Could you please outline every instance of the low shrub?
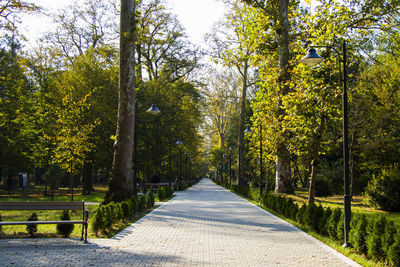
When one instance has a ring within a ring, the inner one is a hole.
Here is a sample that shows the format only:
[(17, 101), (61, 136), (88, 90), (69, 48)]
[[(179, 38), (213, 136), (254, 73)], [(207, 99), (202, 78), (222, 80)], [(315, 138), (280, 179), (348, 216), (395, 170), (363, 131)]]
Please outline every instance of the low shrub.
[(156, 195), (160, 202), (161, 201), (162, 201), (166, 199), (166, 192), (165, 187), (161, 186), (163, 187), (158, 187), (157, 190)]
[(165, 197), (168, 199), (172, 197), (174, 192), (174, 190), (170, 187), (165, 187)]
[(304, 202), (300, 209), (299, 207), (297, 214), (296, 215), (296, 221), (301, 224), (304, 224), (304, 217), (306, 209), (306, 205)]
[(305, 211), (304, 212), (304, 217), (303, 222), (304, 220), (305, 225), (309, 226), (312, 230), (317, 231), (318, 227), (319, 218), (317, 212), (317, 206), (314, 204), (316, 203), (309, 203), (306, 207)]
[(340, 218), (338, 222), (337, 227), (336, 240), (340, 241), (343, 240), (344, 240), (344, 212), (341, 212)]
[(316, 181), (315, 182), (315, 196), (320, 197), (324, 197), (331, 196), (333, 193), (333, 188), (331, 182), (325, 177), (317, 177)]
[(145, 208), (145, 196), (143, 195), (138, 195), (137, 200), (137, 211), (140, 212), (144, 210)]
[(385, 258), (387, 258), (389, 249), (394, 243), (396, 241), (394, 240), (397, 233), (397, 231), (393, 221), (388, 221), (387, 220), (385, 229), (384, 234), (382, 237), (382, 245), (383, 251), (385, 255)]
[[(56, 229), (58, 234), (62, 235), (63, 237), (68, 238), (71, 234), (74, 228), (74, 224), (57, 224)], [(71, 220), (70, 214), (68, 210), (64, 210), (62, 213), (62, 215), (60, 217), (61, 220)]]
[(361, 215), (357, 221), (355, 228), (353, 228), (350, 232), (350, 242), (354, 245), (355, 249), (364, 254), (366, 254), (367, 251), (366, 240), (368, 234), (367, 231), (368, 222), (366, 217), (365, 215)]
[[(37, 224), (29, 224), (25, 226), (27, 231), (30, 236), (30, 237), (34, 237), (37, 232)], [(38, 219), (38, 217), (36, 213), (34, 212), (28, 217), (28, 221), (37, 221)]]
[(248, 198), (254, 201), (259, 201), (260, 197), (260, 190), (257, 188), (249, 188), (248, 191)]
[(131, 197), (133, 198), (129, 199), (131, 209), (131, 213), (132, 215), (136, 213), (137, 211), (138, 213), (138, 205), (137, 198), (135, 197)]
[(154, 206), (154, 197), (152, 191), (148, 191), (150, 192), (147, 195), (146, 193), (145, 202), (145, 207), (148, 209)]
[(98, 232), (104, 232), (107, 226), (107, 219), (105, 216), (105, 210), (106, 210), (105, 206), (100, 206), (97, 210), (93, 217), (92, 226), (93, 230), (96, 234), (97, 236)]
[(365, 192), (368, 198), (370, 203), (379, 209), (387, 211), (398, 212), (400, 211), (400, 171), (399, 166), (397, 164), (391, 167), (383, 169), (379, 175), (373, 175), (366, 188)]
[(367, 228), (368, 233), (367, 242), (367, 254), (373, 259), (378, 260), (383, 258), (384, 256), (383, 246), (382, 241), (382, 237), (384, 236), (386, 225), (386, 220), (385, 216), (379, 216), (378, 218), (370, 223)]
[(121, 207), (123, 218), (125, 219), (130, 217), (132, 213), (132, 210), (130, 201), (126, 200), (126, 201), (121, 202)]
[(338, 240), (337, 237), (337, 227), (340, 220), (341, 215), (342, 211), (340, 208), (335, 208), (332, 213), (328, 221), (327, 228), (328, 235), (334, 240)]
[(318, 230), (319, 228), (319, 233), (325, 236), (328, 236), (328, 232), (327, 228), (328, 222), (332, 214), (332, 210), (328, 207), (327, 209), (323, 209), (323, 216), (322, 214), (320, 221), (319, 219), (319, 223)]
[(389, 262), (390, 265), (395, 266), (400, 266), (400, 231), (398, 231), (394, 238), (394, 242), (390, 247), (388, 250), (387, 254), (387, 258)]

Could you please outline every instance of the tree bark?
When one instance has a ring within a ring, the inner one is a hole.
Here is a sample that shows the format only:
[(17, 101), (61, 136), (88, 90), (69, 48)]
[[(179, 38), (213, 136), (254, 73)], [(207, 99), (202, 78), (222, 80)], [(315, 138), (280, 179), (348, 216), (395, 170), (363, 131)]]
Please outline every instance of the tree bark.
[(85, 163), (84, 165), (83, 172), (82, 177), (83, 175), (82, 184), (82, 195), (90, 195), (93, 190), (92, 181), (92, 168), (90, 163)]
[(312, 169), (310, 182), (309, 189), (309, 194), (308, 203), (313, 203), (315, 199), (315, 190), (316, 174), (318, 165), (319, 157), (320, 146), (324, 129), (325, 121), (325, 115), (321, 115), (321, 120), (315, 141), (313, 153)]
[(112, 172), (109, 183), (109, 190), (106, 195), (105, 199), (105, 203), (112, 201), (121, 201), (128, 198), (133, 195), (132, 172), (132, 149), (133, 145), (135, 112), (134, 106), (136, 97), (135, 88), (135, 26), (134, 22), (135, 6), (135, 0), (121, 0), (120, 31), (120, 70), (118, 114), (116, 136), (114, 147), (114, 155), (113, 159)]
[(245, 119), (246, 113), (246, 107), (247, 83), (247, 75), (249, 66), (248, 65), (248, 60), (245, 60), (244, 64), (243, 75), (243, 83), (241, 99), (240, 118), (239, 130), (238, 151), (238, 177), (237, 181), (239, 186), (246, 184), (244, 178), (245, 174), (245, 161), (244, 154), (245, 150), (244, 141)]
[[(279, 29), (277, 30), (279, 63), (279, 79), (280, 89), (278, 103), (278, 113), (280, 118), (285, 112), (281, 107), (281, 98), (286, 95), (289, 91), (288, 81), (290, 80), (289, 65), (290, 54), (289, 51), (289, 31), (288, 10), (289, 0), (279, 0)], [(277, 147), (276, 176), (275, 193), (294, 193), (293, 183), (291, 175), (290, 154), (287, 144), (289, 138), (288, 133), (284, 132), (281, 143)]]

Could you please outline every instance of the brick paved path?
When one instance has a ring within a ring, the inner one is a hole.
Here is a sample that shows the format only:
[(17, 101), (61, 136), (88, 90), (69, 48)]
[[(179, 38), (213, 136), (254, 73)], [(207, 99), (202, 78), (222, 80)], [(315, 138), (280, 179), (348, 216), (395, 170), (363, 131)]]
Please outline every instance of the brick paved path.
[(0, 240), (0, 266), (191, 266), (358, 266), (357, 264), (285, 222), (255, 206), (207, 179), (203, 179), (200, 183), (185, 192), (179, 193), (174, 199), (158, 208), (111, 239), (90, 239), (90, 245), (74, 239), (44, 239)]

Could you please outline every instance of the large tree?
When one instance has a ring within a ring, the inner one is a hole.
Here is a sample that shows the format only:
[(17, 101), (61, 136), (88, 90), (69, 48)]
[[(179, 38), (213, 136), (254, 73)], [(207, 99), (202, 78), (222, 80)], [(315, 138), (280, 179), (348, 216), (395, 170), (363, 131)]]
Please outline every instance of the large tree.
[(132, 155), (134, 127), (136, 92), (135, 63), (135, 42), (136, 38), (135, 25), (135, 0), (121, 0), (120, 27), (120, 73), (118, 107), (118, 112), (117, 127), (114, 148), (114, 155), (112, 169), (112, 173), (109, 182), (109, 189), (105, 198), (105, 202), (114, 201), (121, 201), (131, 196), (133, 192), (132, 173)]

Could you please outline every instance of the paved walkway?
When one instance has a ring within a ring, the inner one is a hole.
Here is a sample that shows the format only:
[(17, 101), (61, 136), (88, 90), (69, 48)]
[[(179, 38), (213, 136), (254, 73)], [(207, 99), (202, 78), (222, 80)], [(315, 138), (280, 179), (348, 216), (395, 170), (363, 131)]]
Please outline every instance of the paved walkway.
[(90, 239), (89, 245), (74, 239), (44, 239), (0, 240), (0, 266), (7, 266), (242, 266), (358, 266), (357, 264), (294, 227), (230, 192), (214, 184), (209, 179), (205, 179), (188, 190), (179, 194), (173, 199), (155, 210), (111, 239)]

